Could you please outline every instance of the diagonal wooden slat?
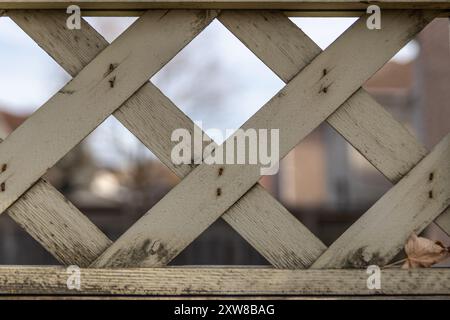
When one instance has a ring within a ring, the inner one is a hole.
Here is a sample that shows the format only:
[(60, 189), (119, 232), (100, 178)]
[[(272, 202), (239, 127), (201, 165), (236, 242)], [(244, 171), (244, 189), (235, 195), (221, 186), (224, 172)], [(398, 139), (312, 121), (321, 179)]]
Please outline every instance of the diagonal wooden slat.
[(11, 218), (17, 223), (61, 263), (69, 265), (73, 264), (83, 267), (88, 267), (90, 263), (112, 244), (112, 241), (105, 235), (85, 216), (52, 186), (41, 178), (27, 193), (17, 200), (7, 211)]
[(340, 237), (330, 247), (312, 266), (312, 268), (342, 268), (363, 267), (370, 264), (383, 265), (390, 261), (398, 252), (412, 232), (419, 233), (445, 209), (450, 205), (450, 190), (448, 184), (450, 180), (450, 134), (448, 134), (425, 159), (420, 162), (408, 175), (392, 188)]
[(87, 135), (127, 99), (182, 48), (210, 23), (217, 12), (205, 11), (168, 11), (148, 11), (113, 43), (107, 48), (76, 77), (10, 135), (0, 146), (0, 163), (8, 164), (8, 169), (0, 174), (0, 181), (5, 184), (4, 191), (0, 193), (0, 211), (4, 211), (41, 177), (45, 172)]
[(66, 199), (52, 186), (42, 179), (35, 184), (31, 188), (7, 210), (8, 215), (15, 221), (28, 233), (35, 239), (50, 253), (60, 262), (66, 265), (76, 265), (80, 267), (88, 267), (94, 259), (111, 245), (112, 241), (101, 231), (83, 214)]
[[(62, 263), (67, 264), (76, 264), (80, 266), (87, 266), (103, 251), (111, 244), (110, 240), (94, 225), (56, 190), (44, 181), (40, 180), (21, 198), (8, 209), (10, 216), (18, 223)], [(76, 46), (72, 49), (76, 50)], [(97, 44), (91, 43), (96, 46)]]
[[(256, 114), (244, 124), (243, 129), (252, 128), (277, 129), (281, 128), (280, 157), (284, 156), (298, 142), (323, 121), (353, 94), (358, 95), (357, 91), (362, 84), (433, 18), (435, 13), (427, 12), (408, 11), (384, 13), (383, 29), (372, 33), (365, 27), (365, 20), (361, 19), (356, 23), (325, 51), (321, 54)], [(93, 265), (97, 267), (141, 265), (150, 266), (165, 264), (173, 258), (256, 183), (260, 176), (260, 165), (200, 165), (156, 205), (104, 253)], [(222, 188), (221, 194), (217, 195), (217, 188)], [(218, 174), (219, 169), (223, 174)]]
[[(400, 124), (373, 99), (362, 89), (358, 97), (350, 99), (328, 118), (327, 122), (333, 127), (392, 182), (397, 182), (427, 154), (426, 148), (418, 144), (414, 136)], [(242, 42), (286, 83), (287, 83), (323, 51), (300, 29), (284, 15), (278, 12), (230, 11), (223, 11), (218, 19)]]
[[(350, 99), (326, 120), (335, 129), (371, 163), (394, 184), (409, 172), (428, 152), (404, 126), (397, 122), (388, 112), (366, 93), (361, 90), (359, 97)], [(228, 29), (284, 81), (288, 82), (314, 58), (322, 51), (317, 45), (282, 13), (266, 11), (257, 12), (251, 11), (226, 11), (221, 12), (219, 19)], [(435, 223), (450, 236), (450, 209), (445, 211), (436, 219)]]
[[(316, 237), (260, 186), (257, 185), (235, 206), (226, 212), (223, 217), (230, 225), (248, 241), (270, 262), (278, 268), (299, 268), (310, 265), (326, 248)], [(171, 152), (173, 143), (170, 139), (171, 133), (177, 128), (186, 128), (192, 131), (194, 123), (183, 113), (152, 84), (147, 83), (119, 109), (115, 111), (114, 115), (173, 171), (180, 177), (186, 176), (193, 168), (188, 165), (175, 166), (171, 159)], [(102, 50), (109, 44), (91, 26), (82, 20), (81, 30), (67, 30), (64, 26), (66, 15), (59, 12), (34, 12), (12, 11), (9, 16), (67, 71), (74, 76)]]

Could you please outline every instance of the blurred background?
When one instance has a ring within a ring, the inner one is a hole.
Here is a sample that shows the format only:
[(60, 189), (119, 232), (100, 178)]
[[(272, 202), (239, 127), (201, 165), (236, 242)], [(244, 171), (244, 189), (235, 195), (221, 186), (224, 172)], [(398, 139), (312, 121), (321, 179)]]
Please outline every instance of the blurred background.
[[(111, 116), (47, 173), (45, 178), (59, 190), (114, 241), (180, 181), (172, 173), (126, 129)], [(393, 185), (325, 122), (316, 129), (283, 159), (278, 175), (263, 177), (261, 184), (328, 246), (336, 239)], [(150, 80), (194, 121), (202, 121), (203, 129), (216, 128), (223, 130), (239, 127), (284, 86), (283, 82), (274, 74), (224, 27), (216, 20)], [(399, 121), (407, 127), (418, 140), (430, 149), (450, 131), (450, 68), (449, 19), (436, 19), (364, 85), (365, 89)], [(70, 76), (7, 17), (0, 17), (0, 136), (5, 137), (17, 127), (70, 80)], [(170, 264), (268, 264), (265, 260), (230, 227), (219, 219)], [(0, 264), (57, 264), (56, 260), (5, 214), (0, 216)], [(291, 18), (294, 22), (324, 50), (357, 19), (353, 18)], [(112, 41), (137, 19), (130, 17), (90, 17), (85, 19), (108, 40)], [(450, 240), (439, 228), (430, 226), (424, 235), (450, 246)], [(218, 143), (222, 143), (221, 136), (214, 137)]]

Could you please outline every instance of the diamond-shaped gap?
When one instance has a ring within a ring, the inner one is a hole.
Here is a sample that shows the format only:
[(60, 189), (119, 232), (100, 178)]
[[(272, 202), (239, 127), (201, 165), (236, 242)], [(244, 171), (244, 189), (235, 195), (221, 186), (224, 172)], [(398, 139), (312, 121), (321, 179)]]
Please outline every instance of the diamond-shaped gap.
[(263, 177), (259, 182), (312, 232), (327, 245), (331, 244), (391, 187), (390, 182), (364, 158), (342, 137), (326, 123), (322, 123), (295, 147), (288, 154), (280, 163), (280, 169), (277, 175)]
[[(219, 21), (215, 20), (150, 80), (165, 94), (186, 114), (194, 121), (202, 121), (203, 130), (214, 128), (219, 133), (211, 137), (220, 145), (231, 133), (232, 129), (237, 129), (284, 86), (283, 82), (231, 33)], [(226, 129), (230, 129), (227, 136)]]

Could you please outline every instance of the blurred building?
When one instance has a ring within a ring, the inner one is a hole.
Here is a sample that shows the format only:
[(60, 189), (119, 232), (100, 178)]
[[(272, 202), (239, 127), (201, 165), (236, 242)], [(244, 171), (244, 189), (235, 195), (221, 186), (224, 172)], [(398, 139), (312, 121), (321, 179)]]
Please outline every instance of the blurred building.
[[(336, 132), (328, 124), (322, 124), (305, 139), (282, 161), (280, 173), (270, 184), (272, 190), (291, 211), (327, 244), (332, 242), (391, 187), (391, 183)], [(417, 58), (410, 62), (402, 64), (391, 61), (365, 83), (364, 88), (423, 144), (430, 149), (450, 131), (450, 68), (449, 23), (448, 19), (435, 19), (420, 35), (416, 40), (420, 48)]]

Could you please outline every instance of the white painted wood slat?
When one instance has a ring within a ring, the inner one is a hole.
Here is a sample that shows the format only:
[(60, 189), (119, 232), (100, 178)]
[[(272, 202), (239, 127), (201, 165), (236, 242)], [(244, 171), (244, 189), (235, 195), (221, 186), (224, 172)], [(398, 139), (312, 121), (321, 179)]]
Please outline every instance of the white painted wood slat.
[[(326, 120), (334, 128), (370, 162), (393, 183), (397, 182), (425, 157), (427, 151), (407, 129), (399, 123), (380, 105), (368, 94), (361, 90), (359, 95), (351, 98)], [(322, 51), (315, 43), (285, 16), (280, 12), (230, 11), (226, 10), (220, 13), (219, 19), (228, 29), (284, 81), (288, 82)], [(446, 210), (434, 222), (445, 232), (450, 235), (450, 210)]]
[(0, 145), (0, 163), (6, 163), (9, 169), (0, 173), (0, 181), (5, 184), (4, 191), (0, 193), (0, 212), (4, 211), (41, 177), (46, 171), (68, 152), (116, 109), (207, 25), (211, 22), (216, 13), (208, 11), (150, 11), (145, 14), (113, 43), (52, 98), (17, 129)]
[[(311, 264), (326, 248), (320, 241), (260, 186), (256, 185), (246, 197), (240, 200), (241, 204), (235, 206), (226, 212), (223, 217), (230, 225), (248, 241), (270, 262), (275, 266), (281, 268), (302, 268)], [(175, 129), (184, 128), (193, 131), (194, 123), (182, 112), (151, 83), (147, 83), (113, 114), (153, 152), (164, 163), (181, 178), (185, 176), (194, 169), (188, 165), (173, 165), (171, 158), (171, 151), (174, 144), (170, 139), (172, 133)], [(102, 50), (109, 44), (91, 27), (83, 20), (81, 30), (67, 30), (63, 26), (67, 15), (56, 12), (45, 12), (39, 11), (31, 12), (15, 11), (10, 13), (12, 19), (65, 69), (74, 76)]]
[[(280, 156), (284, 155), (353, 94), (363, 83), (433, 18), (434, 13), (413, 11), (385, 13), (383, 29), (372, 33), (365, 27), (365, 19), (357, 22), (324, 52), (320, 55), (298, 75), (275, 97), (248, 121), (244, 124), (243, 128), (281, 129)], [(97, 267), (121, 267), (134, 265), (145, 266), (156, 266), (165, 264), (173, 258), (256, 183), (260, 176), (259, 165), (242, 165), (201, 165), (195, 169), (161, 201), (157, 204), (104, 253), (93, 265)], [(216, 192), (221, 187), (221, 193)]]
[(81, 267), (86, 267), (105, 250), (112, 244), (112, 241), (105, 235), (85, 216), (52, 186), (42, 179), (41, 179), (12, 205), (7, 211), (11, 218), (18, 224), (60, 262), (67, 265), (77, 265)]
[(429, 155), (416, 166), (413, 170), (378, 201), (340, 237), (336, 240), (312, 266), (312, 268), (357, 268), (372, 264), (381, 266), (389, 262), (405, 244), (407, 239), (413, 232), (418, 234), (444, 210), (450, 205), (450, 189), (448, 183), (450, 179), (450, 133), (439, 143)]

